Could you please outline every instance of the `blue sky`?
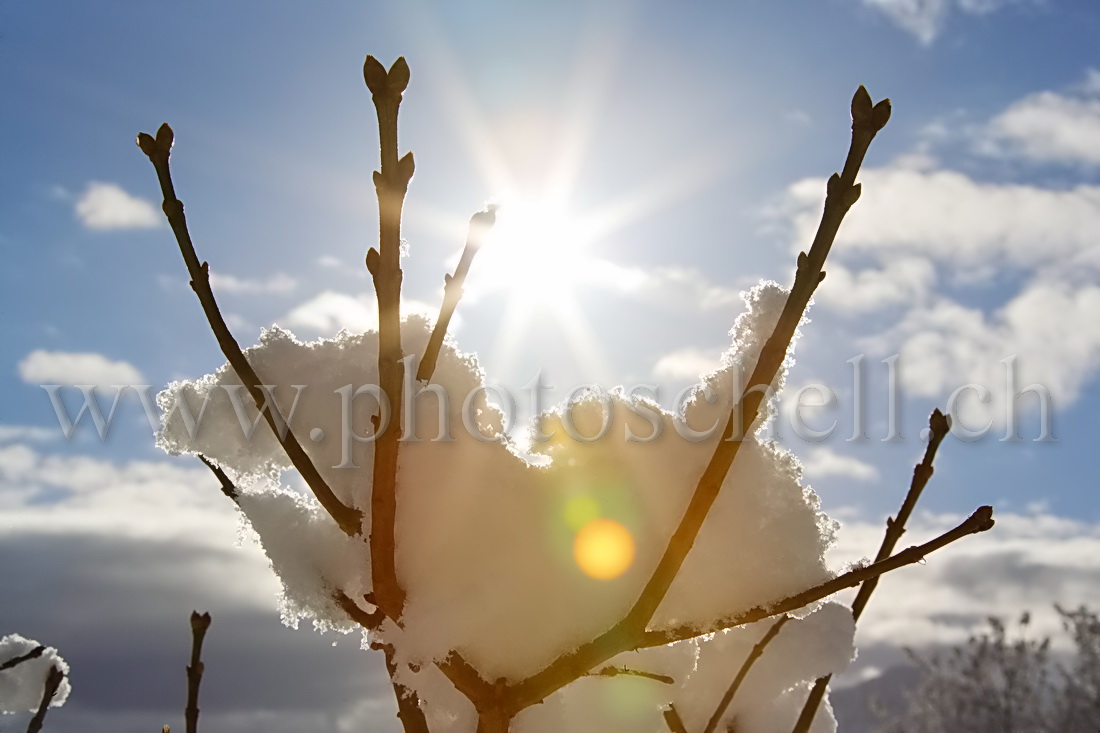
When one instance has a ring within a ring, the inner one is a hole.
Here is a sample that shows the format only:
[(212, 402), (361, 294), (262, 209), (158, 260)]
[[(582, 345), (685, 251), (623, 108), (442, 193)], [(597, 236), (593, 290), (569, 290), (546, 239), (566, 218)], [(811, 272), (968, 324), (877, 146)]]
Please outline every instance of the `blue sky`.
[[(454, 333), (462, 349), (478, 353), (490, 380), (519, 392), (540, 367), (561, 399), (575, 384), (658, 384), (664, 402), (717, 361), (741, 305), (736, 293), (765, 277), (787, 285), (828, 176), (841, 164), (847, 144), (848, 102), (858, 83), (894, 102), (894, 115), (864, 165), (864, 194), (840, 235), (788, 381), (795, 387), (820, 381), (836, 390), (840, 405), (814, 424), (840, 419), (836, 436), (818, 445), (780, 436), (801, 457), (826, 509), (858, 527), (874, 528), (897, 505), (922, 446), (916, 438), (930, 411), (966, 382), (1003, 390), (1001, 358), (1017, 355), (1024, 384), (1039, 382), (1052, 393), (1055, 442), (1035, 442), (1038, 415), (1021, 400), (1023, 439), (948, 440), (923, 505), (939, 517), (990, 503), (1020, 519), (982, 561), (1015, 578), (1011, 557), (1061, 578), (1044, 595), (998, 594), (989, 607), (1015, 614), (1022, 603), (1091, 601), (1077, 566), (1051, 549), (1066, 539), (1093, 540), (1099, 523), (1092, 439), (1100, 392), (1100, 140), (1100, 8), (1082, 0), (826, 0), (815, 3), (324, 3), (6, 3), (0, 6), (0, 160), (0, 240), (3, 311), (0, 542), (36, 567), (47, 591), (17, 579), (18, 605), (0, 614), (0, 629), (79, 648), (89, 666), (132, 657), (85, 640), (62, 615), (45, 613), (64, 583), (105, 573), (101, 561), (124, 557), (141, 580), (176, 572), (195, 580), (192, 593), (166, 589), (153, 610), (114, 607), (93, 582), (94, 628), (107, 630), (112, 613), (142, 620), (171, 689), (183, 656), (161, 649), (195, 603), (207, 603), (215, 616), (265, 624), (255, 644), (280, 644), (287, 655), (324, 659), (329, 640), (281, 630), (267, 600), (275, 581), (218, 614), (219, 590), (264, 561), (239, 549), (232, 581), (202, 576), (221, 544), (188, 538), (220, 497), (204, 474), (156, 452), (136, 399), (122, 399), (117, 425), (104, 443), (84, 424), (72, 441), (62, 440), (42, 382), (165, 383), (208, 373), (222, 363), (159, 213), (155, 175), (132, 140), (167, 119), (177, 132), (172, 166), (200, 257), (210, 260), (221, 305), (242, 344), (276, 321), (309, 339), (368, 324), (372, 290), (361, 258), (378, 230), (370, 175), (377, 157), (373, 112), (360, 72), (363, 54), (408, 58), (413, 80), (402, 107), (401, 143), (418, 161), (406, 208), (405, 296), (434, 310), (471, 213), (492, 199), (535, 214), (513, 236), (546, 237), (539, 251), (505, 239), (521, 255), (481, 254)], [(161, 493), (146, 509), (195, 517), (162, 537), (145, 565), (130, 557), (151, 540), (139, 523), (93, 521), (127, 509), (126, 494), (100, 495), (92, 477)], [(108, 711), (172, 711), (171, 695), (151, 691), (142, 706), (74, 677), (74, 695), (55, 721), (83, 713), (109, 727)], [(850, 441), (850, 358), (866, 355), (869, 441)], [(885, 442), (885, 358), (901, 353), (901, 441)], [(210, 708), (239, 722), (266, 704), (259, 693), (248, 702), (211, 701)], [(72, 504), (67, 533), (33, 525)], [(375, 711), (351, 692), (324, 704)], [(220, 532), (232, 551), (233, 517), (223, 506)], [(116, 599), (142, 593), (135, 579), (115, 587)], [(337, 664), (364, 666), (345, 641)], [(540, 283), (548, 271), (562, 279), (549, 295)], [(934, 623), (914, 644), (939, 641)], [(304, 694), (295, 714), (316, 713)]]

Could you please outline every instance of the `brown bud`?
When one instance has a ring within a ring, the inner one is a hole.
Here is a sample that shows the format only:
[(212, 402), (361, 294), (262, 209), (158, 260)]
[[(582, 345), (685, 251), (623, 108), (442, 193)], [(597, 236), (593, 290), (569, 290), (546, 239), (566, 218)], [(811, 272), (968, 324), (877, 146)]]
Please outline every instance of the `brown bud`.
[(853, 127), (858, 126), (870, 126), (872, 119), (872, 101), (868, 92), (864, 86), (860, 85), (854, 95), (851, 105), (851, 112), (853, 123)]
[(931, 415), (929, 425), (933, 434), (942, 435), (946, 435), (950, 428), (950, 418), (942, 413), (937, 407)]
[(379, 253), (375, 248), (371, 247), (368, 251), (366, 257), (366, 265), (368, 270), (372, 275), (376, 275), (377, 273), (380, 257)]
[(798, 254), (797, 260), (797, 269), (801, 270), (805, 268), (807, 264), (808, 260), (807, 254), (803, 251)]
[(393, 64), (388, 72), (386, 84), (387, 92), (392, 96), (399, 97), (406, 88), (410, 79), (410, 71), (404, 57), (399, 57)]
[(147, 133), (142, 132), (137, 135), (136, 143), (143, 153), (152, 159), (157, 153), (157, 144), (153, 137)]
[(891, 103), (889, 98), (882, 100), (873, 107), (872, 114), (872, 127), (876, 132), (882, 129), (886, 125), (890, 118), (891, 114)]
[(398, 162), (398, 172), (402, 180), (407, 184), (411, 179), (414, 173), (415, 167), (413, 154), (410, 150)]
[(380, 171), (374, 171), (372, 175), (372, 179), (377, 191), (378, 190), (381, 190), (384, 184), (384, 180), (382, 175)]
[(384, 94), (386, 88), (387, 78), (387, 74), (385, 68), (376, 58), (371, 55), (367, 55), (364, 64), (364, 77), (367, 86), (373, 95), (379, 95)]
[(174, 134), (172, 129), (166, 122), (161, 125), (156, 134), (156, 143), (162, 150), (166, 154), (172, 147), (174, 139)]
[(827, 196), (836, 196), (839, 189), (840, 183), (840, 176), (838, 173), (834, 173), (829, 177), (827, 184)]
[(857, 202), (861, 194), (861, 184), (858, 183), (853, 185), (846, 194), (845, 201), (846, 206), (851, 207)]
[(190, 624), (193, 631), (202, 635), (208, 629), (211, 623), (211, 615), (207, 612), (201, 614), (196, 611), (193, 611), (190, 618)]

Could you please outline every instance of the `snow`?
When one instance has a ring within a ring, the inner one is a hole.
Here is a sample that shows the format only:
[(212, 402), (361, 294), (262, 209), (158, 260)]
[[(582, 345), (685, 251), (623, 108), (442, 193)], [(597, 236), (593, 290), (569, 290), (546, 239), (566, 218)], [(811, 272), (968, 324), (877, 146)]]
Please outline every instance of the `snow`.
[[(0, 713), (13, 713), (38, 710), (43, 695), (46, 679), (51, 667), (57, 666), (65, 675), (50, 703), (50, 707), (60, 707), (67, 699), (71, 689), (68, 677), (69, 667), (53, 647), (46, 647), (40, 656), (20, 663), (0, 672)], [(37, 641), (25, 638), (18, 634), (11, 634), (0, 638), (0, 664), (24, 655), (41, 646)]]
[[(442, 388), (415, 398), (415, 428), (399, 446), (396, 570), (408, 593), (401, 631), (391, 623), (379, 632), (418, 673), (404, 672), (405, 681), (428, 698), (430, 711), (460, 731), (471, 726), (468, 706), (432, 664), (455, 649), (487, 679), (521, 680), (612, 626), (634, 602), (657, 562), (721, 436), (729, 412), (782, 308), (787, 292), (774, 283), (762, 283), (745, 296), (747, 312), (735, 322), (721, 368), (704, 376), (681, 417), (620, 389), (589, 392), (542, 415), (541, 431), (552, 438), (532, 444), (526, 457), (508, 440), (485, 440), (503, 431), (504, 414), (487, 401), (479, 362), (446, 340), (432, 382)], [(372, 587), (366, 537), (347, 538), (309, 493), (290, 488), (301, 483), (270, 429), (262, 421), (250, 439), (246, 435), (256, 415), (251, 399), (231, 399), (237, 376), (227, 364), (206, 378), (173, 384), (157, 398), (163, 411), (183, 398), (200, 424), (192, 432), (178, 410), (165, 421), (157, 442), (167, 453), (202, 453), (235, 476), (244, 493), (239, 504), (284, 585), (283, 617), (291, 625), (306, 617), (326, 627), (351, 628), (331, 597), (337, 589), (358, 600)], [(833, 577), (823, 558), (837, 526), (820, 511), (817, 498), (801, 481), (801, 465), (790, 453), (753, 435), (745, 441), (690, 554), (650, 628), (674, 624), (705, 626), (731, 613), (778, 600)], [(265, 331), (246, 356), (273, 392), (303, 446), (337, 497), (363, 511), (368, 529), (373, 443), (350, 437), (370, 435), (376, 398), (355, 391), (377, 382), (377, 333), (341, 332), (336, 338), (306, 343), (277, 327)], [(801, 703), (797, 685), (844, 666), (851, 657), (851, 630), (828, 605), (782, 632), (760, 665), (759, 692), (743, 697), (753, 703), (736, 714), (770, 730)], [(730, 671), (717, 662), (736, 665), (771, 621), (708, 638), (636, 654), (639, 660), (671, 663), (688, 689), (707, 695)], [(633, 562), (612, 579), (588, 577), (575, 561), (573, 540), (585, 523), (613, 519), (633, 536)], [(592, 689), (656, 690), (666, 703), (680, 692), (646, 679), (596, 678), (572, 684), (566, 696)], [(402, 343), (406, 356), (422, 354), (432, 327), (423, 317), (411, 316), (402, 323)], [(522, 714), (535, 721), (556, 706), (546, 703)], [(442, 394), (448, 408), (440, 436), (437, 398)], [(718, 426), (709, 438), (689, 438), (695, 432)], [(413, 385), (409, 366), (405, 393), (425, 387)]]

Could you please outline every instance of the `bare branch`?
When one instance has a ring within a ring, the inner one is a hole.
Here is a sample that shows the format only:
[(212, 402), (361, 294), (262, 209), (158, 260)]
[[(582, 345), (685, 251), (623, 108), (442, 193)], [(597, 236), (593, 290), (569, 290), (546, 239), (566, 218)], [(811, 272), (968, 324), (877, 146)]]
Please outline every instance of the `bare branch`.
[(40, 645), (30, 651), (22, 655), (13, 658), (0, 665), (0, 671), (8, 670), (20, 664), (40, 657), (46, 650), (46, 646)]
[(852, 101), (852, 132), (851, 143), (842, 174), (834, 174), (828, 181), (826, 201), (817, 233), (808, 255), (804, 252), (798, 256), (794, 283), (777, 324), (763, 347), (753, 372), (738, 402), (731, 412), (721, 440), (697, 485), (687, 509), (649, 581), (626, 617), (630, 628), (643, 628), (649, 623), (683, 564), (743, 442), (741, 436), (747, 433), (759, 415), (764, 396), (761, 387), (770, 387), (781, 369), (791, 342), (811, 297), (824, 276), (823, 265), (844, 217), (858, 198), (861, 190), (855, 179), (868, 147), (889, 116), (889, 100), (884, 100), (874, 107), (865, 88), (860, 86)]
[(641, 643), (637, 648), (659, 646), (750, 623), (772, 616), (792, 611), (828, 597), (840, 591), (899, 568), (922, 561), (928, 555), (964, 537), (986, 531), (993, 528), (992, 507), (983, 505), (959, 525), (936, 538), (919, 546), (912, 546), (886, 559), (861, 568), (854, 569), (831, 580), (781, 600), (767, 607), (757, 607), (726, 618), (705, 628), (684, 625), (663, 630), (645, 632)]
[(736, 693), (754, 664), (785, 624), (790, 620), (790, 616), (784, 615), (775, 623), (771, 626), (765, 634), (754, 646), (740, 668), (737, 674), (726, 691), (704, 729), (704, 733), (714, 733), (721, 719), (726, 712)]
[[(928, 445), (922, 460), (915, 468), (909, 489), (896, 518), (888, 518), (885, 536), (875, 559), (877, 563), (889, 557), (905, 531), (905, 526), (924, 488), (934, 472), (933, 464), (938, 448), (950, 430), (951, 419), (935, 408), (930, 417)], [(816, 680), (808, 696), (792, 733), (808, 733), (811, 725), (833, 675), (827, 675)], [(852, 606), (853, 618), (858, 621), (878, 583), (879, 577), (865, 581), (860, 587)]]
[(41, 729), (49, 706), (65, 676), (63, 671), (56, 666), (51, 666), (46, 678), (44, 686), (43, 695), (38, 710), (29, 722), (27, 729), (27, 733), (38, 733)]
[(416, 375), (418, 380), (429, 381), (434, 373), (440, 350), (452, 316), (462, 296), (464, 283), (474, 257), (481, 246), (485, 235), (495, 222), (496, 205), (489, 205), (486, 210), (474, 214), (470, 221), (466, 243), (455, 271), (453, 275), (445, 275), (444, 299), (440, 312)]
[[(379, 207), (379, 249), (369, 248), (366, 264), (375, 284), (379, 313), (378, 342), (378, 364), (379, 386), (392, 405), (402, 404), (404, 370), (400, 328), (400, 296), (403, 275), (400, 266), (400, 232), (403, 201), (415, 167), (411, 152), (398, 159), (398, 112), (403, 92), (409, 82), (409, 69), (403, 57), (399, 57), (388, 71), (372, 56), (367, 55), (364, 65), (364, 77), (377, 113), (382, 170), (373, 175)], [(400, 620), (406, 593), (397, 578), (395, 559), (396, 484), (399, 426), (391, 425), (379, 435), (375, 443), (371, 504), (370, 551), (374, 590), (380, 609), (393, 620)], [(394, 421), (400, 422), (400, 410), (396, 410)]]
[(670, 733), (687, 733), (686, 728), (675, 707), (675, 705), (670, 703), (669, 708), (663, 711), (663, 716)]
[(190, 623), (192, 631), (192, 647), (190, 664), (186, 669), (188, 688), (187, 702), (185, 710), (186, 733), (197, 733), (198, 719), (199, 715), (198, 700), (199, 689), (204, 671), (204, 665), (201, 659), (202, 644), (206, 633), (211, 623), (211, 617), (209, 613), (200, 613), (193, 611), (190, 618)]
[(176, 197), (170, 171), (169, 160), (174, 134), (166, 122), (159, 129), (155, 138), (147, 133), (139, 133), (136, 143), (149, 158), (157, 173), (164, 201), (162, 207), (172, 229), (191, 278), (191, 286), (198, 298), (222, 352), (233, 368), (261, 412), (295, 468), (299, 472), (318, 500), (346, 534), (353, 536), (362, 533), (362, 512), (341, 502), (326, 483), (284, 419), (279, 414), (272, 395), (270, 409), (263, 409), (266, 402), (261, 380), (246, 358), (222, 317), (209, 282), (209, 263), (199, 261), (187, 227), (183, 203)]
[[(874, 562), (885, 560), (891, 556), (897, 543), (905, 532), (905, 526), (923, 491), (934, 472), (933, 464), (938, 448), (950, 430), (951, 420), (936, 408), (930, 416), (929, 427), (929, 442), (922, 460), (914, 469), (910, 487), (896, 518), (888, 518), (885, 536)], [(877, 585), (878, 577), (869, 580), (860, 587), (852, 606), (853, 616), (858, 620)]]
[(631, 676), (640, 677), (653, 680), (665, 684), (674, 684), (675, 680), (672, 676), (665, 675), (639, 670), (635, 670), (623, 667), (619, 667), (607, 666), (595, 672), (589, 672), (584, 676), (600, 676), (604, 677)]

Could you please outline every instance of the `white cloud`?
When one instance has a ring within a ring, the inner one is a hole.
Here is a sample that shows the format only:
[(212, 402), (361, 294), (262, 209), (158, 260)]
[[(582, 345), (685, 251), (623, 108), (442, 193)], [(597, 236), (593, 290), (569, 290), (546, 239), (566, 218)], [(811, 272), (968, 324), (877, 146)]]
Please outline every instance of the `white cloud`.
[(99, 353), (79, 353), (39, 350), (33, 350), (17, 364), (20, 376), (24, 382), (35, 385), (44, 384), (69, 384), (122, 385), (145, 384), (144, 378), (138, 369), (126, 361), (113, 361)]
[(297, 281), (292, 277), (283, 273), (278, 273), (266, 279), (247, 279), (211, 271), (210, 280), (212, 287), (217, 291), (225, 293), (242, 293), (246, 294), (265, 293), (287, 293), (297, 288)]
[(686, 348), (666, 354), (657, 361), (652, 370), (654, 376), (658, 378), (697, 380), (700, 375), (713, 371), (720, 366), (720, 357), (721, 350), (708, 351), (692, 348)]
[(237, 539), (238, 518), (210, 472), (196, 461), (193, 468), (185, 468), (175, 461), (135, 461), (119, 464), (86, 456), (47, 453), (19, 443), (0, 447), (0, 518), (1, 536), (12, 532), (57, 535), (101, 535), (119, 538), (182, 541), (190, 545), (231, 550)]
[[(1100, 164), (1100, 99), (1071, 96), (1049, 91), (1045, 91), (1027, 97), (1010, 106), (990, 122), (986, 134), (993, 144), (992, 151), (1018, 155), (1039, 162)], [(1100, 86), (1100, 75), (1093, 71), (1085, 87)]]
[(871, 7), (885, 14), (893, 23), (914, 36), (924, 45), (930, 45), (942, 31), (951, 12), (954, 8), (972, 15), (985, 15), (998, 10), (1009, 4), (1016, 4), (1027, 1), (1034, 2), (1038, 0), (953, 0), (885, 0), (863, 0), (864, 5)]
[(78, 218), (86, 228), (97, 230), (106, 230), (159, 227), (162, 222), (162, 217), (155, 207), (146, 200), (132, 196), (116, 184), (100, 182), (91, 182), (77, 199), (75, 209)]
[(1093, 68), (1086, 69), (1084, 80), (1077, 85), (1076, 90), (1080, 93), (1086, 95), (1100, 96), (1100, 70)]
[(808, 456), (802, 460), (805, 475), (812, 479), (820, 479), (832, 477), (847, 478), (860, 481), (869, 481), (877, 479), (879, 475), (878, 469), (874, 466), (850, 456), (842, 455), (826, 447), (817, 447), (808, 452)]
[(50, 441), (56, 438), (59, 433), (55, 430), (47, 428), (33, 426), (13, 425), (0, 425), (0, 443), (6, 443), (19, 441), (40, 442)]
[[(287, 327), (323, 335), (333, 335), (342, 329), (359, 332), (377, 329), (378, 324), (377, 303), (373, 296), (354, 296), (330, 290), (326, 290), (292, 309), (279, 323)], [(418, 312), (434, 321), (438, 308), (419, 301), (402, 299), (402, 315)], [(456, 314), (450, 323), (452, 333), (460, 323)]]
[(816, 296), (818, 301), (838, 311), (850, 313), (866, 313), (892, 306), (916, 304), (924, 300), (933, 287), (935, 280), (935, 268), (929, 260), (918, 257), (899, 257), (888, 262), (880, 269), (871, 268), (854, 271), (840, 264), (829, 264), (826, 269), (829, 286), (820, 288)]
[(1083, 384), (1100, 370), (1100, 331), (1095, 327), (1100, 318), (1100, 284), (1074, 288), (1056, 281), (1035, 280), (1001, 309), (990, 315), (944, 298), (929, 307), (913, 310), (882, 339), (902, 343), (900, 364), (903, 384), (918, 394), (937, 398), (968, 382), (982, 384), (992, 390), (993, 414), (1003, 414), (1005, 367), (1001, 360), (1016, 355), (1018, 370), (1018, 389), (1037, 382), (1049, 389), (1056, 406), (1061, 407), (1077, 399)]
[[(861, 172), (862, 196), (845, 220), (834, 251), (841, 259), (861, 253), (887, 262), (899, 256), (922, 256), (949, 263), (958, 277), (965, 280), (979, 279), (1006, 265), (1023, 269), (1087, 259), (1100, 241), (1100, 185), (1080, 185), (1063, 191), (1028, 185), (978, 182), (963, 173), (947, 170), (917, 170), (897, 164)], [(789, 187), (790, 212), (795, 226), (793, 246), (802, 249), (812, 239), (824, 199), (825, 179), (805, 179)], [(828, 277), (821, 289), (829, 287)]]
[[(903, 384), (918, 394), (941, 399), (970, 381), (988, 387), (993, 393), (992, 405), (981, 411), (999, 427), (1006, 414), (1005, 357), (1018, 356), (1018, 389), (1035, 382), (1048, 387), (1058, 409), (1076, 399), (1085, 383), (1100, 372), (1100, 333), (1093, 326), (1100, 317), (1100, 185), (1080, 185), (1067, 189), (979, 182), (961, 172), (897, 163), (862, 173), (863, 195), (843, 225), (817, 299), (825, 307), (847, 314), (877, 313), (890, 306), (897, 319), (877, 335), (863, 339), (863, 346), (888, 354), (899, 352)], [(803, 180), (789, 187), (787, 215), (793, 223), (792, 247), (802, 248), (811, 238), (821, 209), (824, 180)], [(973, 299), (965, 305), (943, 285), (967, 289)]]
[(949, 0), (863, 0), (864, 4), (883, 12), (892, 22), (913, 35), (923, 44), (930, 44), (939, 33), (947, 17), (949, 10)]

